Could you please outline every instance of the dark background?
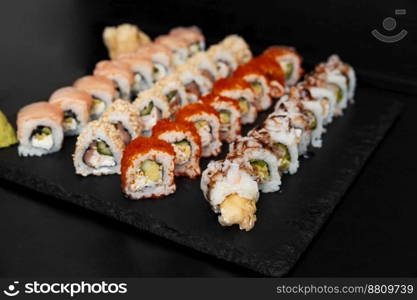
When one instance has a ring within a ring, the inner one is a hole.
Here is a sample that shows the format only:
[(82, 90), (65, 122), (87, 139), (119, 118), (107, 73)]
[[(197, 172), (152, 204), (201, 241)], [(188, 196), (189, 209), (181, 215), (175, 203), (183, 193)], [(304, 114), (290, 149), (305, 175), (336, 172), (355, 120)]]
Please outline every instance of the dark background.
[[(416, 50), (417, 14), (415, 1), (276, 1), (258, 0), (249, 2), (231, 1), (39, 1), (0, 1), (0, 108), (13, 120), (16, 112), (9, 108), (12, 102), (26, 103), (46, 99), (53, 90), (72, 83), (77, 78), (90, 72), (97, 61), (107, 56), (101, 40), (101, 32), (105, 26), (128, 22), (136, 24), (152, 37), (166, 32), (174, 26), (195, 24), (201, 27), (209, 43), (218, 41), (227, 34), (238, 33), (246, 39), (256, 52), (271, 44), (285, 44), (295, 46), (304, 57), (308, 66), (326, 58), (330, 54), (337, 53), (356, 68), (359, 74), (359, 85), (377, 87), (406, 105), (406, 109), (372, 157), (329, 221), (297, 264), (289, 276), (417, 276), (417, 242), (415, 238), (417, 205), (415, 191), (416, 167), (413, 140), (417, 133), (415, 121), (417, 86)], [(58, 200), (27, 190), (5, 181), (0, 181), (0, 276), (258, 276), (253, 273), (124, 225)], [(389, 15), (397, 20), (396, 33), (404, 27), (409, 33), (405, 39), (395, 44), (385, 44), (373, 38), (370, 33), (373, 28), (389, 35), (382, 27), (382, 20)], [(393, 16), (396, 8), (407, 9), (407, 16)], [(20, 81), (33, 83), (22, 87)]]

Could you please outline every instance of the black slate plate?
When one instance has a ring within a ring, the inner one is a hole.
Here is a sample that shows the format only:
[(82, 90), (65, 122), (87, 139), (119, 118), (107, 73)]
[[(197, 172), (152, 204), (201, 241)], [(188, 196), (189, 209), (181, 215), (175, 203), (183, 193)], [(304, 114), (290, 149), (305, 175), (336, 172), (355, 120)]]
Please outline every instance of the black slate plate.
[[(401, 104), (387, 98), (381, 90), (361, 88), (357, 91), (356, 104), (348, 109), (343, 117), (336, 120), (329, 126), (321, 149), (313, 149), (308, 159), (302, 159), (300, 169), (296, 175), (284, 177), (281, 192), (263, 194), (258, 203), (257, 222), (255, 228), (249, 232), (243, 232), (234, 227), (225, 228), (220, 226), (203, 197), (199, 188), (199, 180), (177, 179), (177, 193), (164, 198), (135, 201), (125, 199), (121, 194), (119, 177), (115, 176), (83, 178), (75, 175), (71, 157), (74, 147), (75, 139), (67, 139), (61, 152), (40, 158), (19, 158), (15, 147), (0, 150), (0, 176), (33, 189), (108, 216), (200, 251), (246, 267), (266, 275), (279, 276), (285, 275), (296, 262), (340, 200), (372, 152), (376, 147), (401, 111)], [(203, 165), (207, 164), (208, 160), (204, 160)]]

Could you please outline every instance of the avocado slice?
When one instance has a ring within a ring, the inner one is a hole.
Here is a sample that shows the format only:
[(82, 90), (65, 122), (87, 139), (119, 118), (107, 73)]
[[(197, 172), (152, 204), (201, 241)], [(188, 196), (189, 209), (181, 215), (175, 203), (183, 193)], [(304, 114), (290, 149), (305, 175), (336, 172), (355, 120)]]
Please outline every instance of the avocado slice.
[(270, 173), (268, 165), (264, 160), (250, 160), (250, 163), (251, 165), (262, 182), (269, 180), (270, 176)]
[(168, 100), (169, 103), (177, 94), (177, 92), (178, 91), (174, 90), (169, 92), (166, 94), (166, 96)]
[(230, 111), (226, 110), (220, 110), (220, 123), (224, 124), (228, 124), (230, 123), (231, 113)]
[(193, 123), (195, 124), (197, 128), (201, 128), (206, 126), (210, 126), (208, 122), (204, 120), (199, 120)]
[(288, 150), (287, 146), (281, 143), (275, 143), (274, 146), (275, 150), (278, 155), (280, 159), (280, 163), (279, 168), (281, 171), (287, 171), (291, 163), (291, 157)]
[(291, 76), (292, 75), (294, 70), (294, 66), (293, 63), (287, 63), (285, 67), (285, 73), (284, 75), (286, 80), (289, 80)]
[(141, 116), (149, 115), (151, 112), (154, 106), (153, 102), (150, 102), (140, 113)]
[(260, 82), (256, 81), (250, 83), (252, 88), (254, 91), (256, 95), (261, 95), (263, 90), (262, 85)]
[(190, 143), (186, 140), (184, 138), (184, 140), (177, 142), (174, 143), (175, 146), (183, 153), (184, 153), (186, 158), (187, 158), (188, 160), (191, 155), (191, 147)]
[(313, 130), (317, 128), (317, 121), (316, 117), (312, 111), (308, 110), (306, 110), (305, 113), (307, 115), (308, 121), (308, 126), (310, 130)]
[(97, 152), (102, 155), (112, 156), (112, 153), (109, 147), (105, 142), (100, 140), (101, 141), (97, 141)]
[(246, 99), (247, 98), (241, 97), (238, 100), (240, 109), (243, 115), (244, 114), (245, 114), (249, 112), (249, 105)]
[(150, 180), (154, 182), (157, 182), (161, 180), (162, 176), (162, 166), (155, 161), (150, 159), (147, 159), (141, 163), (140, 169), (141, 169), (146, 177)]
[(342, 89), (338, 86), (337, 85), (336, 98), (337, 103), (340, 103), (343, 97), (343, 93)]

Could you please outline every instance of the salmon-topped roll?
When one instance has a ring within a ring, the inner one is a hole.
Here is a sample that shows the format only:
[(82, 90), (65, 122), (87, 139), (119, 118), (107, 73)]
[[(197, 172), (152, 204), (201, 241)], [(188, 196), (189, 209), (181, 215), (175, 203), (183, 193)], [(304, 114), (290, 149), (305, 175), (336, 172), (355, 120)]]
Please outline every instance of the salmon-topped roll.
[(49, 98), (49, 102), (54, 105), (57, 105), (64, 112), (63, 127), (65, 135), (78, 135), (80, 132), (90, 120), (90, 113), (93, 100), (91, 96), (86, 92), (73, 87), (65, 87), (55, 91)]
[(165, 46), (169, 48), (172, 52), (172, 63), (174, 67), (184, 64), (187, 59), (189, 55), (188, 45), (186, 41), (177, 36), (171, 35), (159, 35), (154, 41), (155, 43), (164, 45)]
[(180, 109), (176, 114), (176, 120), (181, 121), (185, 121), (193, 123), (197, 130), (199, 134), (201, 139), (202, 149), (202, 157), (216, 156), (220, 153), (222, 144), (220, 140), (220, 123), (219, 116), (218, 112), (209, 105), (198, 102), (189, 104)]
[(248, 62), (252, 59), (252, 53), (249, 46), (246, 42), (241, 36), (237, 35), (233, 34), (235, 35), (230, 35), (223, 39), (220, 43), (224, 48), (228, 49), (232, 53), (235, 58), (238, 65), (244, 64)]
[(63, 138), (63, 130), (62, 126), (63, 116), (62, 108), (45, 101), (30, 104), (19, 110), (17, 117), (17, 136), (19, 141), (18, 152), (20, 156), (40, 156), (58, 151), (61, 149)]
[(125, 145), (119, 132), (113, 124), (100, 120), (96, 120), (89, 123), (80, 134), (77, 139), (75, 151), (73, 155), (73, 160), (76, 173), (83, 176), (94, 175), (98, 176), (103, 175), (116, 174), (120, 174), (120, 162)]
[(302, 63), (302, 59), (298, 52), (293, 47), (283, 46), (271, 46), (264, 51), (263, 55), (270, 57), (280, 64), (281, 68), (283, 69), (286, 83), (289, 86), (295, 85), (301, 77), (304, 72), (301, 65)]
[(206, 52), (198, 52), (188, 59), (186, 63), (188, 65), (190, 65), (198, 69), (203, 76), (207, 78), (210, 82), (213, 82), (219, 78), (219, 75), (217, 71), (216, 65)]
[(214, 108), (219, 114), (220, 126), (220, 139), (229, 143), (235, 141), (240, 134), (241, 130), (241, 125), (240, 121), (241, 115), (239, 104), (237, 100), (230, 98), (212, 94), (208, 94), (208, 95), (201, 97), (200, 100)]
[(94, 75), (94, 76), (88, 75), (76, 80), (73, 86), (78, 89), (86, 92), (91, 95), (92, 99), (92, 104), (91, 109), (90, 116), (92, 120), (98, 119), (111, 104), (115, 100), (117, 95), (115, 83), (111, 80), (103, 76)]
[(114, 125), (123, 141), (126, 146), (131, 140), (132, 140), (141, 135), (143, 127), (143, 124), (140, 118), (140, 114), (134, 105), (124, 100), (119, 99), (112, 103), (112, 104), (103, 115), (100, 119)]
[(172, 55), (171, 49), (163, 45), (155, 43), (152, 43), (145, 46), (139, 48), (136, 53), (137, 55), (147, 57), (151, 59), (153, 65), (153, 69), (152, 78), (154, 83), (169, 74), (172, 70)]
[(201, 155), (201, 139), (194, 125), (190, 122), (178, 121), (172, 121), (168, 119), (162, 119), (154, 127), (152, 131), (153, 132), (152, 136), (169, 142), (173, 147), (176, 154), (175, 159), (175, 176), (186, 176), (192, 179), (196, 177), (201, 173), (199, 164)]
[(153, 65), (151, 60), (149, 57), (137, 55), (135, 52), (130, 54), (126, 54), (119, 56), (117, 60), (128, 64), (130, 68), (134, 75), (134, 82), (132, 86), (131, 97), (132, 100), (136, 98), (139, 93), (150, 88), (153, 84), (153, 80), (152, 76), (153, 70)]
[(244, 64), (246, 65), (239, 66), (233, 74), (233, 77), (241, 78), (250, 84), (252, 88), (254, 95), (255, 99), (255, 103), (258, 110), (267, 110), (271, 106), (272, 102), (270, 95), (270, 90), (267, 77), (261, 69), (252, 64)]
[(227, 97), (235, 99), (238, 101), (241, 113), (241, 124), (247, 124), (252, 123), (256, 120), (257, 114), (257, 110), (253, 91), (250, 84), (241, 78), (223, 78), (217, 81), (216, 81), (213, 87), (213, 94)]
[(181, 81), (185, 88), (188, 103), (192, 103), (197, 102), (199, 97), (208, 94), (211, 90), (212, 86), (212, 82), (210, 81), (204, 76), (200, 73), (198, 69), (190, 65), (183, 65), (177, 69), (176, 73)]
[(282, 69), (278, 63), (271, 58), (266, 56), (258, 56), (250, 61), (247, 65), (255, 66), (253, 67), (260, 69), (264, 73), (268, 80), (270, 96), (273, 98), (278, 98), (284, 94), (286, 86), (284, 73)]
[(175, 153), (171, 144), (163, 140), (152, 137), (138, 137), (131, 142), (126, 148), (123, 154), (121, 173), (121, 185), (123, 193), (128, 197), (132, 199), (152, 198), (156, 198), (174, 193), (176, 189), (174, 178), (174, 169)]
[(190, 56), (198, 52), (206, 50), (205, 49), (205, 40), (204, 36), (201, 31), (197, 26), (193, 26), (189, 27), (178, 27), (171, 30), (169, 34), (172, 36), (174, 36), (178, 37), (182, 39), (187, 43), (189, 51)]
[(106, 77), (112, 80), (116, 85), (117, 97), (125, 100), (130, 101), (131, 88), (134, 82), (134, 76), (128, 64), (121, 61), (111, 61), (105, 60), (97, 63), (94, 70), (94, 75), (98, 75)]

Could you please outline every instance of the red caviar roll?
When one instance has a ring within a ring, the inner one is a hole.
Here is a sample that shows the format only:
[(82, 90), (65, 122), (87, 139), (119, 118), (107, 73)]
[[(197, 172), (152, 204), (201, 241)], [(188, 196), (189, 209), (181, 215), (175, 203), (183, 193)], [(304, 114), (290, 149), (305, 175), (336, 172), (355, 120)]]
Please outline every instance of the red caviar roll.
[(257, 115), (257, 111), (254, 97), (254, 93), (252, 89), (250, 84), (243, 79), (236, 77), (231, 78), (222, 78), (215, 82), (212, 92), (213, 94), (227, 97), (235, 99), (238, 101), (241, 113), (241, 123), (244, 124), (253, 123), (256, 119)]
[(152, 136), (170, 143), (173, 147), (176, 154), (175, 161), (175, 176), (187, 176), (193, 179), (202, 173), (199, 165), (201, 154), (201, 139), (195, 127), (192, 123), (184, 121), (177, 121), (175, 122), (168, 119), (162, 119), (152, 129), (153, 134)]
[(267, 77), (266, 76), (262, 69), (252, 64), (245, 64), (237, 68), (233, 74), (233, 77), (241, 78), (246, 81), (250, 84), (254, 93), (255, 99), (255, 103), (258, 110), (267, 110), (271, 106), (272, 102), (270, 95), (270, 91)]
[(302, 58), (294, 48), (286, 46), (271, 46), (264, 51), (263, 55), (273, 58), (277, 63), (279, 63), (284, 72), (285, 80), (287, 85), (292, 85), (296, 84), (304, 72), (301, 66), (302, 62)]
[(258, 56), (250, 61), (248, 64), (255, 66), (262, 70), (266, 76), (269, 82), (270, 92), (270, 96), (273, 98), (277, 98), (283, 95), (286, 86), (284, 73), (280, 65), (273, 59), (269, 57), (265, 56)]
[(197, 130), (201, 138), (202, 152), (203, 157), (215, 156), (219, 154), (221, 150), (220, 132), (220, 117), (218, 112), (213, 108), (209, 105), (198, 102), (189, 104), (181, 108), (176, 114), (176, 121), (187, 121), (193, 123)]
[(128, 144), (123, 154), (121, 165), (121, 176), (122, 190), (125, 195), (131, 199), (154, 198), (160, 197), (164, 195), (168, 195), (174, 192), (176, 188), (174, 180), (174, 167), (175, 153), (171, 144), (163, 140), (152, 137), (138, 137)]
[(209, 105), (215, 109), (219, 113), (220, 125), (220, 139), (229, 143), (235, 141), (240, 134), (241, 130), (241, 126), (240, 122), (241, 114), (239, 105), (238, 100), (218, 95), (209, 94), (200, 98), (203, 102)]

